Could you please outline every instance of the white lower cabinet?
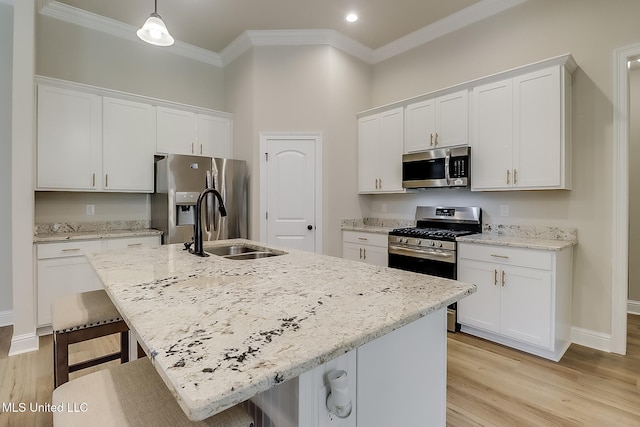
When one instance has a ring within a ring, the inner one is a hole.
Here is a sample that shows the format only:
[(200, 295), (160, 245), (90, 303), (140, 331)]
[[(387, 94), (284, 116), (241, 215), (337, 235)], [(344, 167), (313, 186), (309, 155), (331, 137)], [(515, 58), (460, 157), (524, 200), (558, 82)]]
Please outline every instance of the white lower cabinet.
[(49, 327), (52, 321), (51, 314), (51, 304), (55, 299), (71, 294), (99, 289), (103, 289), (103, 285), (92, 267), (86, 259), (85, 254), (99, 252), (106, 249), (116, 249), (140, 246), (151, 246), (160, 245), (160, 236), (144, 236), (137, 237), (46, 243), (36, 243), (37, 305), (37, 327)]
[(388, 266), (388, 235), (376, 233), (355, 231), (345, 231), (343, 233), (343, 258), (353, 260), (359, 261), (374, 265), (384, 266)]
[(458, 280), (477, 285), (477, 292), (458, 302), (458, 320), (462, 326), (462, 331), (556, 361), (560, 359), (570, 344), (572, 247), (556, 251), (552, 251), (468, 243), (461, 242), (458, 246)]

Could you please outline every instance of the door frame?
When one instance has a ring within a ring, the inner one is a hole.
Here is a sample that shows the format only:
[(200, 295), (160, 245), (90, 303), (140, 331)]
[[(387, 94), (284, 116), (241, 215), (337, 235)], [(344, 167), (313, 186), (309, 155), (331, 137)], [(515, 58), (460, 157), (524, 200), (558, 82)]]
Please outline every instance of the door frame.
[(611, 351), (622, 355), (626, 354), (627, 340), (627, 309), (629, 277), (628, 273), (629, 255), (628, 251), (629, 235), (629, 166), (628, 162), (629, 146), (629, 110), (630, 102), (628, 66), (628, 61), (633, 57), (640, 56), (640, 44), (635, 44), (614, 50), (613, 77), (613, 114), (613, 201), (612, 224), (612, 296), (611, 319)]
[(269, 140), (299, 140), (301, 139), (313, 141), (315, 149), (315, 239), (314, 253), (322, 254), (322, 244), (323, 226), (322, 213), (323, 209), (322, 204), (322, 132), (260, 132), (260, 198), (259, 205), (260, 227), (260, 241), (267, 242), (267, 227), (268, 225), (266, 216), (267, 208), (267, 166), (266, 155)]

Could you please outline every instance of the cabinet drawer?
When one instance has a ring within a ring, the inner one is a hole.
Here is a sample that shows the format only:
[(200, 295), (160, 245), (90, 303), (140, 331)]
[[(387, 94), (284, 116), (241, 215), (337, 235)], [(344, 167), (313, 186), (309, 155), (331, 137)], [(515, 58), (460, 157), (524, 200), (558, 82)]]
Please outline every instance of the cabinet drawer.
[(141, 236), (139, 237), (117, 238), (105, 240), (106, 245), (106, 249), (124, 249), (136, 247), (141, 247), (160, 246), (160, 236)]
[(545, 251), (532, 249), (507, 247), (495, 245), (490, 245), (463, 243), (458, 243), (458, 259), (469, 259), (507, 265), (519, 266), (545, 270), (551, 270), (553, 265), (553, 253), (549, 251)]
[(78, 241), (54, 243), (41, 243), (37, 245), (37, 259), (43, 259), (67, 257), (82, 256), (88, 253), (100, 252), (103, 248), (101, 240), (93, 240), (91, 241)]
[(355, 243), (363, 245), (368, 245), (384, 247), (386, 248), (388, 245), (388, 235), (386, 234), (364, 232), (354, 231), (343, 231), (343, 242), (348, 242)]

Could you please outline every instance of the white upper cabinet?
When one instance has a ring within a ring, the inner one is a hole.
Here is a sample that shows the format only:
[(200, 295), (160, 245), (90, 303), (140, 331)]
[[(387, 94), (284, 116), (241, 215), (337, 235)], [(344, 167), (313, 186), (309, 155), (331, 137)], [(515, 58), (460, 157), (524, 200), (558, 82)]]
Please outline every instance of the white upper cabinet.
[(197, 126), (198, 142), (202, 151), (201, 154), (209, 157), (232, 158), (231, 148), (232, 134), (232, 123), (230, 119), (201, 114), (197, 114)]
[(506, 190), (571, 189), (570, 146), (570, 75), (564, 66), (558, 65), (473, 88), (472, 113), (473, 118), (472, 133), (472, 190)]
[(103, 167), (103, 189), (107, 191), (140, 192), (153, 192), (154, 186), (153, 155), (155, 151), (156, 129), (156, 122), (155, 109), (152, 105), (111, 98), (103, 97), (103, 147), (102, 151)]
[(378, 193), (401, 192), (405, 191), (402, 187), (402, 161), (404, 134), (404, 109), (401, 107), (364, 117), (358, 119), (358, 193)]
[(405, 153), (420, 151), (435, 148), (441, 148), (468, 144), (469, 114), (468, 91), (467, 89), (407, 105), (406, 112)]
[(219, 117), (163, 107), (157, 107), (157, 153), (166, 153), (231, 158), (232, 121), (228, 118)]
[(197, 121), (195, 113), (188, 111), (179, 110), (163, 107), (157, 107), (157, 134), (156, 151), (160, 153), (170, 153), (175, 154), (200, 155), (200, 147), (196, 147), (197, 143)]
[(102, 174), (101, 165), (102, 125), (102, 105), (100, 96), (77, 91), (40, 85), (38, 89), (37, 124), (37, 169), (36, 188), (41, 189), (57, 190), (61, 189), (94, 190)]

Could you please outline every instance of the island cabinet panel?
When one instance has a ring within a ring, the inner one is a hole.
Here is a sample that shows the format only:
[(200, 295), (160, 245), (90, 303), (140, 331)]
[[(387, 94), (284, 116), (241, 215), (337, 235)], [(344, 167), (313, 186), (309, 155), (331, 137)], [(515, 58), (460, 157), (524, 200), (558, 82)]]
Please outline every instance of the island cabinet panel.
[(50, 331), (51, 320), (51, 304), (56, 299), (68, 295), (92, 290), (103, 289), (103, 285), (92, 266), (88, 262), (85, 255), (100, 252), (107, 249), (119, 249), (143, 246), (160, 246), (160, 236), (148, 236), (91, 240), (44, 243), (37, 243), (35, 247), (36, 254), (37, 290), (37, 325), (45, 331)]
[(406, 114), (405, 153), (413, 152), (436, 148), (441, 148), (468, 144), (469, 116), (468, 89), (463, 90), (407, 105)]
[(39, 85), (37, 89), (38, 102), (37, 109), (37, 149), (36, 158), (37, 166), (36, 189), (64, 190), (68, 189), (90, 191), (96, 189), (96, 180), (102, 176), (101, 164), (102, 126), (102, 105), (100, 96), (73, 90)]
[(345, 230), (343, 233), (343, 258), (363, 262), (370, 264), (388, 267), (388, 234), (383, 234), (366, 232), (352, 231)]
[(558, 65), (500, 81), (478, 86), (472, 90), (472, 190), (521, 190), (544, 189), (571, 189), (570, 136), (570, 98), (571, 76), (564, 66)]
[(406, 192), (402, 187), (402, 159), (404, 139), (404, 109), (400, 107), (358, 119), (358, 190), (360, 194)]
[(560, 359), (570, 344), (571, 292), (571, 269), (572, 247), (551, 251), (467, 243), (461, 242), (458, 246), (458, 280), (475, 284), (478, 292), (458, 302), (458, 320), (462, 326), (462, 331), (488, 339), (556, 361)]

